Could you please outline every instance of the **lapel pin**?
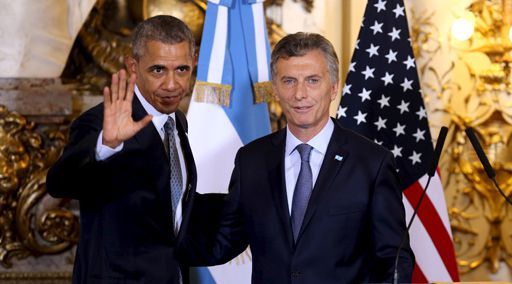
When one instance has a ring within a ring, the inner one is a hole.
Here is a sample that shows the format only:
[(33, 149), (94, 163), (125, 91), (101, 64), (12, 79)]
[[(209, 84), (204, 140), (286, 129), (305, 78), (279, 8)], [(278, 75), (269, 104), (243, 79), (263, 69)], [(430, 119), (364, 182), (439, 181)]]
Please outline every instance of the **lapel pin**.
[(335, 158), (335, 160), (340, 161), (342, 161), (343, 157), (339, 155), (336, 155)]

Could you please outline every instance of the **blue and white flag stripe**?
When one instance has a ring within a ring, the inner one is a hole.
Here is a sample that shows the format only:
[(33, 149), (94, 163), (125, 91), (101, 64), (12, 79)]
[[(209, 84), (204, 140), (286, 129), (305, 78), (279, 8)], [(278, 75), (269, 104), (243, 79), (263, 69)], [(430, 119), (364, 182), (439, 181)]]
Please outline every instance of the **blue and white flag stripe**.
[[(270, 47), (267, 34), (262, 0), (236, 0), (228, 1), (210, 0), (208, 4), (198, 63), (198, 75), (188, 112), (189, 130), (189, 139), (195, 158), (198, 175), (197, 191), (201, 193), (220, 192), (227, 192), (236, 153), (239, 148), (255, 139), (270, 133), (270, 123), (267, 105), (264, 100), (257, 100), (257, 92), (266, 91), (270, 85)], [(199, 268), (194, 276), (201, 284), (219, 283), (226, 284), (250, 283), (251, 269), (252, 265), (250, 251), (246, 251), (228, 264), (207, 268)], [(228, 99), (208, 100), (210, 95), (217, 96), (228, 96)], [(264, 103), (254, 103), (260, 101)]]
[[(229, 59), (225, 62), (227, 48), (228, 10), (227, 6), (222, 6), (209, 4), (205, 20), (198, 64), (199, 68), (197, 74), (197, 80), (220, 84), (224, 81), (229, 85), (231, 82), (232, 74), (231, 63)], [(223, 80), (223, 76), (226, 72), (227, 79)]]
[(251, 5), (250, 9), (242, 9), (243, 18), (247, 18), (252, 17), (253, 21), (248, 21), (244, 26), (244, 33), (247, 46), (254, 46), (254, 49), (247, 50), (249, 65), (249, 69), (253, 82), (264, 82), (270, 80), (269, 68), (270, 46), (268, 41), (263, 5), (262, 3), (258, 3)]

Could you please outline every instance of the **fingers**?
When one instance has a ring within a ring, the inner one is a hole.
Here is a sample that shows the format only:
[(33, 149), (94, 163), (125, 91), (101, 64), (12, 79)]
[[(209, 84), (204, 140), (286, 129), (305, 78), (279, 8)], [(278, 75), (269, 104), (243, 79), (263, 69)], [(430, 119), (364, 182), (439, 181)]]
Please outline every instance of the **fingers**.
[(122, 68), (119, 72), (119, 91), (118, 89), (119, 95), (118, 93), (119, 100), (124, 100), (126, 96), (126, 86), (127, 82), (126, 77), (126, 71), (123, 69)]
[(110, 94), (110, 90), (106, 85), (103, 89), (104, 103), (104, 107), (106, 108), (110, 107), (112, 103)]
[[(127, 73), (123, 68), (119, 72), (112, 74), (111, 86), (109, 92), (109, 98), (110, 104), (118, 100), (132, 100), (133, 96), (134, 88), (136, 80), (136, 75), (132, 74), (128, 79), (127, 77)], [(105, 102), (107, 98), (105, 95), (105, 91), (104, 89)]]
[(116, 101), (118, 98), (118, 93), (119, 77), (118, 73), (114, 73), (113, 75), (112, 73), (111, 90), (111, 99), (112, 103)]
[(130, 76), (127, 88), (126, 99), (126, 100), (131, 101), (133, 100), (134, 88), (136, 80), (136, 76), (134, 73)]

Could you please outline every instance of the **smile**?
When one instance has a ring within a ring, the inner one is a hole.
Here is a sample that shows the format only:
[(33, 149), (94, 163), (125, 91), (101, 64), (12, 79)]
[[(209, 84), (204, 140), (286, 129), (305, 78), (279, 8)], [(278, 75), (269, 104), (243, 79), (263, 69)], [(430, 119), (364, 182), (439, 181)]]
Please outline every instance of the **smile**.
[(292, 108), (294, 109), (294, 110), (298, 112), (305, 112), (311, 109), (313, 107), (309, 106), (297, 106)]

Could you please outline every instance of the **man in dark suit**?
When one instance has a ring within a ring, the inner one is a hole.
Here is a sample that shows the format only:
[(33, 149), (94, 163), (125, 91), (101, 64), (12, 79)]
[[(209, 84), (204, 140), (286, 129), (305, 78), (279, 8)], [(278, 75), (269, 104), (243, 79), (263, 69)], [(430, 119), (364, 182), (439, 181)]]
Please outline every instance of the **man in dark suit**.
[(73, 283), (174, 283), (179, 284), (188, 282), (188, 269), (176, 259), (174, 250), (188, 224), (196, 183), (196, 169), (186, 133), (187, 125), (185, 117), (178, 109), (179, 102), (189, 91), (191, 75), (195, 64), (195, 43), (191, 32), (183, 22), (171, 16), (157, 16), (140, 23), (133, 32), (132, 55), (125, 58), (129, 76), (122, 70), (112, 76), (111, 88), (104, 88), (104, 102), (81, 115), (71, 124), (69, 142), (61, 157), (50, 170), (47, 177), (47, 189), (52, 196), (78, 199), (80, 203), (80, 235), (73, 276)]
[[(319, 34), (297, 33), (284, 37), (273, 50), (271, 64), (274, 91), (288, 121), (286, 128), (250, 143), (238, 151), (224, 211), (215, 237), (209, 238), (190, 233), (184, 238), (182, 255), (193, 265), (214, 265), (228, 261), (250, 246), (252, 253), (252, 283), (341, 283), (390, 282), (393, 275), (395, 256), (406, 227), (404, 210), (392, 154), (382, 147), (342, 127), (329, 116), (329, 106), (338, 92), (338, 60), (331, 43)], [(406, 238), (399, 259), (400, 282), (410, 282), (414, 259), (406, 233)]]

